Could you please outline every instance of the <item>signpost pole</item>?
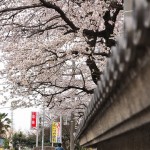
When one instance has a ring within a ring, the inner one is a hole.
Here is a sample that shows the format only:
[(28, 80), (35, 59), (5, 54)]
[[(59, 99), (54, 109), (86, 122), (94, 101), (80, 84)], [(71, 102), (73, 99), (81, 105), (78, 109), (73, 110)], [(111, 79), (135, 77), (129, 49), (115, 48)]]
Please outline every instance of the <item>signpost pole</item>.
[(37, 117), (36, 121), (37, 119), (37, 124), (36, 137), (36, 147), (38, 147), (38, 140), (39, 128), (39, 113), (37, 111), (37, 116), (35, 117)]
[(44, 125), (45, 113), (44, 100), (43, 102), (43, 114), (42, 127), (42, 150), (44, 150)]
[(60, 115), (60, 143), (62, 143), (62, 115)]
[[(12, 120), (11, 125), (11, 130), (12, 128), (11, 136), (11, 140), (12, 142), (13, 134), (13, 107), (11, 102), (11, 122)], [(11, 149), (13, 149), (13, 144), (11, 144)]]

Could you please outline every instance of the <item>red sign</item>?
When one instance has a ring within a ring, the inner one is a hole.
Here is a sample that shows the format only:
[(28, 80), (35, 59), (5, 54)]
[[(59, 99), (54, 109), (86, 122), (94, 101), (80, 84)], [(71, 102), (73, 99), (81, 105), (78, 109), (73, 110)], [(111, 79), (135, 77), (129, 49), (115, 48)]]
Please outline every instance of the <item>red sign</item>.
[(37, 123), (37, 112), (31, 112), (31, 128), (36, 128), (37, 124), (36, 121)]

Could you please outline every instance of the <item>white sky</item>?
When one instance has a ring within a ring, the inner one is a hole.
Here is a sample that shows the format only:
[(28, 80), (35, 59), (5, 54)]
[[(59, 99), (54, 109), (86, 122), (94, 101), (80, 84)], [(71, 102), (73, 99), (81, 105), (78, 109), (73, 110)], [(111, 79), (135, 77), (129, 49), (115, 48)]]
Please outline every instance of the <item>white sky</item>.
[(20, 108), (16, 110), (15, 109), (13, 113), (14, 117), (13, 116), (14, 120), (13, 118), (14, 122), (14, 129), (17, 130), (21, 130), (26, 131), (30, 130), (31, 124), (31, 112), (34, 111), (38, 111), (38, 109), (34, 108)]
[[(13, 125), (14, 131), (18, 131), (20, 130), (24, 132), (30, 131), (31, 123), (31, 112), (33, 111), (37, 111), (38, 113), (39, 109), (37, 108), (19, 108), (13, 111)], [(3, 112), (8, 113), (8, 116), (11, 120), (11, 113), (10, 108), (1, 107), (0, 105), (0, 112)]]

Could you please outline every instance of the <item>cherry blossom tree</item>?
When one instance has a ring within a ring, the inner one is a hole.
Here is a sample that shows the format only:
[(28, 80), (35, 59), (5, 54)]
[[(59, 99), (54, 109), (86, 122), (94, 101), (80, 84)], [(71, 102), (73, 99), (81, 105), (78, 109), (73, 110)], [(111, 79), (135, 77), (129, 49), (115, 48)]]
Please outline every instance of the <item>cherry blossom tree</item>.
[(116, 37), (120, 34), (123, 20), (123, 0), (15, 0), (0, 0), (0, 28), (1, 26), (0, 34), (1, 44), (0, 46), (3, 52), (3, 61), (7, 64), (5, 69), (2, 73), (7, 79), (7, 85), (11, 92), (11, 96), (20, 96), (16, 103), (18, 105), (24, 105), (28, 106), (41, 103), (41, 99), (44, 99), (47, 105), (50, 109), (54, 108), (61, 112), (63, 111), (67, 113), (73, 111), (77, 112), (78, 117), (81, 117), (84, 109), (90, 100), (90, 96), (93, 92), (93, 90), (96, 86), (107, 60), (111, 54), (110, 48), (115, 45)]

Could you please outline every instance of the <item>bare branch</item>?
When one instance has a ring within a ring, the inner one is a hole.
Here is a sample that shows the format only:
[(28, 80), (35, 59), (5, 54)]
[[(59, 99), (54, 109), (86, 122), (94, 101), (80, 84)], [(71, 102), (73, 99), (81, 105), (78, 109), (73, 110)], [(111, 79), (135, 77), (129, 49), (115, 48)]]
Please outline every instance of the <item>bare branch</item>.
[(75, 32), (80, 29), (74, 25), (72, 21), (68, 19), (66, 15), (62, 10), (63, 9), (61, 9), (57, 6), (56, 5), (49, 2), (47, 2), (44, 0), (40, 0), (41, 2), (45, 7), (53, 9), (60, 14), (61, 18), (69, 25), (74, 32)]
[(21, 10), (29, 9), (42, 7), (44, 5), (40, 4), (35, 4), (33, 5), (27, 6), (23, 6), (11, 8), (7, 8), (0, 10), (0, 13), (11, 12)]

